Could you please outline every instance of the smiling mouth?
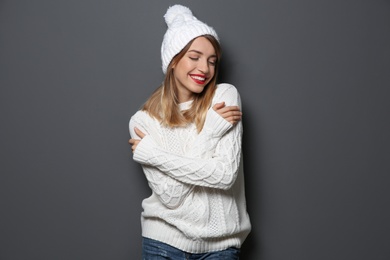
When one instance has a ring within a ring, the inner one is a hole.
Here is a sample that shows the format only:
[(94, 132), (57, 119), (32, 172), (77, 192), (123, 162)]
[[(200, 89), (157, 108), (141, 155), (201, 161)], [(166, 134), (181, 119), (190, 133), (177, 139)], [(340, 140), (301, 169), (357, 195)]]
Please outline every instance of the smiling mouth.
[(191, 79), (194, 81), (198, 84), (203, 84), (205, 83), (207, 78), (205, 76), (201, 75), (190, 75)]

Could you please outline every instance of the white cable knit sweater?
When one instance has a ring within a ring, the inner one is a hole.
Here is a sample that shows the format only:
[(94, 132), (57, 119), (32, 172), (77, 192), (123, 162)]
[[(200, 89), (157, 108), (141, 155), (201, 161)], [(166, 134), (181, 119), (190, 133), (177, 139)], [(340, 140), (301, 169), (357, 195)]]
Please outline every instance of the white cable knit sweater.
[[(152, 192), (151, 196), (143, 201), (142, 206), (144, 210), (141, 219), (143, 236), (163, 242), (190, 253), (201, 253), (221, 250), (231, 247), (240, 247), (250, 231), (251, 225), (246, 209), (243, 172), (241, 153), (242, 125), (241, 121), (233, 127), (210, 107), (202, 130), (199, 134), (194, 124), (183, 127), (168, 128), (163, 126), (144, 111), (138, 111), (130, 120), (130, 133), (132, 138), (138, 138), (134, 131), (134, 127), (138, 127), (146, 135), (138, 145), (132, 158), (141, 164)], [(227, 106), (236, 105), (241, 106), (240, 97), (235, 87), (229, 84), (219, 84), (211, 105), (224, 101)], [(189, 109), (190, 101), (180, 104), (182, 110)]]

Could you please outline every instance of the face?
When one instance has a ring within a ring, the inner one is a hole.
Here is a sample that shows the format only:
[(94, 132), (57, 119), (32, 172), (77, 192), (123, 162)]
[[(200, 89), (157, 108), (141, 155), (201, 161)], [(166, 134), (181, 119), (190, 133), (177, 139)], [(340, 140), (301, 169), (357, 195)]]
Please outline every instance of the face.
[(215, 74), (215, 67), (217, 60), (216, 52), (210, 41), (203, 37), (198, 37), (193, 42), (188, 50), (185, 54), (175, 66), (173, 66), (173, 73), (178, 90), (178, 97), (180, 103), (191, 100), (193, 99), (195, 95), (201, 93), (214, 76)]

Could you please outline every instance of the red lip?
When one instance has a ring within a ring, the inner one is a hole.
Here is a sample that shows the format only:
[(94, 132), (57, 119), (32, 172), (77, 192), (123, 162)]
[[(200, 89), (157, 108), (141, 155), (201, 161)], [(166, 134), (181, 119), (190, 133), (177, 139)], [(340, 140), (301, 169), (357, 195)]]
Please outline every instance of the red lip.
[(206, 75), (202, 74), (189, 74), (192, 76), (196, 76), (200, 77), (207, 78)]
[[(200, 74), (190, 74), (191, 79), (198, 84), (203, 84), (205, 83), (207, 79), (206, 75)], [(193, 77), (197, 77), (204, 78), (204, 80), (200, 80)]]

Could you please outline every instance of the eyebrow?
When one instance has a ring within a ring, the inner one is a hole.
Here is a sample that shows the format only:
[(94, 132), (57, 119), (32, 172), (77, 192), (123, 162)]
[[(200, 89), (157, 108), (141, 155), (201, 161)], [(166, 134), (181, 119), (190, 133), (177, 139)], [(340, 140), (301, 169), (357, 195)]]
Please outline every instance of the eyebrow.
[[(201, 55), (203, 55), (205, 54), (200, 51), (196, 50), (190, 50), (187, 52), (194, 52)], [(209, 59), (210, 58), (213, 57), (217, 57), (217, 55), (216, 54), (210, 55)]]

